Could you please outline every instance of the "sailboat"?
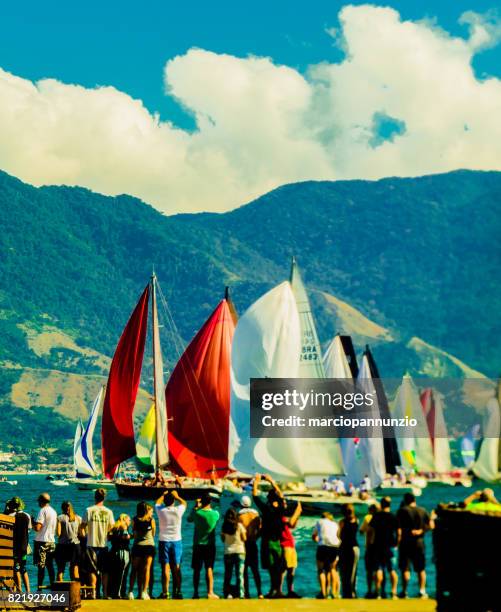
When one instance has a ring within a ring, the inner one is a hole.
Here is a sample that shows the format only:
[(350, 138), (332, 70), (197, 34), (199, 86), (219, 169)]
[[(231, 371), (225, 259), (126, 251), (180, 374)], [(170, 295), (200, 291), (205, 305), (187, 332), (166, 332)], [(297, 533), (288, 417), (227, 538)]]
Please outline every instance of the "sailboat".
[(339, 443), (335, 438), (310, 439), (300, 438), (250, 438), (250, 378), (319, 378), (325, 376), (318, 339), (308, 298), (295, 261), (293, 261), (291, 277), (270, 290), (251, 305), (239, 320), (235, 330), (232, 353), (231, 404), (231, 462), (235, 469), (247, 474), (268, 473), (289, 488), (284, 493), (287, 499), (301, 501), (305, 512), (311, 509), (313, 513), (332, 507), (338, 502), (330, 492), (301, 489), (296, 483), (344, 472)]
[[(196, 499), (205, 492), (220, 494), (221, 488), (209, 482), (206, 474), (201, 478), (181, 481), (163, 477), (162, 470), (168, 468), (172, 473), (184, 475), (180, 468), (180, 452), (187, 451), (186, 446), (169, 448), (169, 440), (174, 440), (169, 434), (167, 401), (171, 401), (169, 387), (165, 390), (157, 305), (158, 282), (154, 273), (150, 282), (143, 292), (122, 334), (112, 361), (103, 408), (102, 434), (103, 464), (107, 477), (113, 477), (121, 463), (139, 454), (142, 461), (149, 461), (155, 473), (154, 479), (141, 482), (131, 482), (124, 479), (116, 479), (115, 484), (119, 496), (131, 498), (156, 499), (162, 491), (182, 487), (182, 494), (185, 499)], [(151, 296), (151, 324), (153, 359), (153, 406), (143, 426), (138, 444), (134, 441), (133, 412), (139, 384), (147, 330), (148, 307)], [(194, 407), (170, 405), (169, 414), (174, 431), (181, 416), (180, 410)], [(192, 365), (186, 356), (197, 336), (182, 356), (173, 374), (180, 368), (188, 376), (194, 373), (187, 367)], [(203, 411), (203, 407), (199, 407), (198, 417), (204, 419), (209, 417)]]
[(501, 481), (500, 447), (501, 425), (501, 418), (499, 397), (493, 397), (488, 400), (484, 414), (482, 426), (482, 431), (483, 437), (480, 446), (479, 454), (477, 458), (470, 468), (474, 475), (481, 479), (491, 483), (496, 483)]
[(414, 419), (418, 422), (416, 427), (409, 426), (399, 431), (396, 436), (403, 467), (408, 472), (419, 472), (430, 473), (435, 471), (435, 463), (431, 441), (429, 436), (424, 435), (428, 430), (419, 395), (410, 375), (406, 373), (397, 392), (393, 409), (392, 417), (402, 419)]
[[(368, 345), (367, 344), (363, 355), (366, 359), (369, 368), (370, 376), (376, 392), (377, 401), (380, 417), (386, 419), (390, 419), (390, 410), (386, 394), (375, 359)], [(396, 475), (398, 468), (401, 464), (401, 461), (393, 428), (391, 428), (391, 435), (386, 435), (383, 440), (384, 454), (386, 473), (390, 475)]]
[(446, 424), (443, 411), (443, 403), (442, 396), (434, 392), (433, 388), (428, 388), (423, 390), (420, 396), (424, 417), (425, 415), (432, 447), (435, 465), (435, 475), (428, 478), (428, 484), (434, 484), (455, 486), (459, 485), (470, 487), (472, 483), (470, 478), (465, 474), (460, 471), (453, 471), (450, 448)]
[(98, 418), (102, 405), (104, 394), (104, 385), (100, 389), (94, 401), (86, 426), (84, 427), (81, 419), (77, 424), (74, 441), (74, 461), (75, 477), (69, 480), (72, 484), (76, 484), (79, 489), (84, 490), (90, 490), (98, 488), (114, 488), (114, 483), (110, 480), (99, 478), (100, 472), (95, 464), (93, 445), (93, 436)]

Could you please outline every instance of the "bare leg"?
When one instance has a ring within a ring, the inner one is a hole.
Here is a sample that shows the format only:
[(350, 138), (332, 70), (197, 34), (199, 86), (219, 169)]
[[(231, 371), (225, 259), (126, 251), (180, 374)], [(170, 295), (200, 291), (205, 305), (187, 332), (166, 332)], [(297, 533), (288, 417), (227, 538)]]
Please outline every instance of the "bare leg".
[(214, 584), (213, 567), (208, 567), (210, 568), (206, 568), (206, 577), (207, 589), (208, 597), (211, 598), (218, 598), (218, 597), (214, 592)]
[(397, 592), (398, 582), (398, 575), (396, 571), (392, 570), (390, 573), (390, 577), (391, 587), (392, 596), (396, 596)]
[(162, 564), (162, 578), (161, 576), (162, 584), (162, 593), (166, 595), (169, 593), (170, 572), (170, 568), (168, 563), (164, 563), (166, 564)]
[(30, 590), (30, 585), (28, 573), (25, 571), (22, 576), (22, 577), (26, 592), (29, 592)]
[(425, 570), (423, 570), (418, 573), (418, 578), (419, 588), (420, 592), (425, 592), (426, 586), (426, 574)]
[(408, 584), (410, 580), (410, 572), (411, 571), (407, 570), (402, 572), (402, 591), (405, 595), (407, 592)]
[(150, 584), (150, 579), (151, 567), (153, 558), (152, 556), (148, 556), (145, 560), (144, 567), (144, 571), (143, 588), (142, 592), (148, 591)]

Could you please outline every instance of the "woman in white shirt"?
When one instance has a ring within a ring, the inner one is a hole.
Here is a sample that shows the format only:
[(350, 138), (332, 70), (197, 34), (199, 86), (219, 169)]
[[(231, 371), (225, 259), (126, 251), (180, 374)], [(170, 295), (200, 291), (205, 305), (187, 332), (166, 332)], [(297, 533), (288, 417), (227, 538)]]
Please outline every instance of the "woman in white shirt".
[(231, 587), (231, 581), (234, 570), (237, 578), (238, 598), (244, 598), (245, 594), (244, 585), (245, 550), (246, 530), (240, 521), (237, 511), (231, 507), (226, 512), (222, 528), (221, 538), (224, 544), (224, 565), (225, 567), (223, 592), (225, 598), (232, 598)]
[(321, 519), (316, 524), (312, 536), (314, 541), (318, 543), (316, 557), (318, 577), (321, 591), (316, 598), (324, 599), (328, 597), (329, 589), (333, 598), (339, 597), (339, 577), (337, 569), (340, 541), (339, 534), (339, 526), (332, 516), (329, 512), (324, 512)]

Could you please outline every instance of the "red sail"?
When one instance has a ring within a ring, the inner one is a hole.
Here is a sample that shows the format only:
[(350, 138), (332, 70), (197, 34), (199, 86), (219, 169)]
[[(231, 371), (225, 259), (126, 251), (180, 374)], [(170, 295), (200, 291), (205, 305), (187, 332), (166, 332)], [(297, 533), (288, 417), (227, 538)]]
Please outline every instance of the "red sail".
[(222, 476), (228, 469), (228, 454), (230, 403), (230, 377), (231, 347), (235, 326), (235, 316), (231, 301), (223, 299), (186, 349), (173, 371), (166, 388), (166, 397), (168, 417), (168, 439), (171, 470), (180, 475), (188, 475), (208, 478), (213, 468)]
[(149, 284), (142, 295), (123, 332), (117, 347), (111, 364), (103, 408), (102, 425), (102, 449), (104, 473), (107, 478), (112, 478), (118, 465), (123, 461), (135, 455), (136, 451), (135, 447), (133, 423), (133, 412), (139, 384), (143, 358), (147, 327), (149, 291)]
[(429, 433), (433, 449), (434, 449), (435, 435), (435, 402), (432, 389), (428, 388), (423, 391), (420, 396), (423, 412), (426, 419)]

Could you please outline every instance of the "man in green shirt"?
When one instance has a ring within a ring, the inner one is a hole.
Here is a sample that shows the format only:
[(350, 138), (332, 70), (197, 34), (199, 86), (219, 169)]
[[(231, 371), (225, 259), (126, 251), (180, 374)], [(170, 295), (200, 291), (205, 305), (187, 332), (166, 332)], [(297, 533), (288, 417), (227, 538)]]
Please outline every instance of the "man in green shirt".
[(216, 550), (215, 539), (215, 528), (220, 516), (218, 511), (211, 508), (211, 497), (207, 494), (200, 499), (198, 499), (194, 508), (188, 518), (188, 522), (194, 522), (194, 534), (192, 560), (194, 596), (194, 600), (199, 598), (198, 590), (202, 566), (205, 566), (207, 589), (207, 598), (212, 599), (220, 598), (214, 592), (214, 583), (213, 570), (215, 559)]

